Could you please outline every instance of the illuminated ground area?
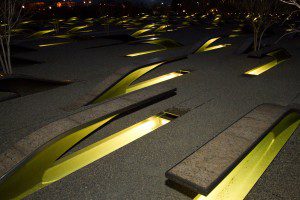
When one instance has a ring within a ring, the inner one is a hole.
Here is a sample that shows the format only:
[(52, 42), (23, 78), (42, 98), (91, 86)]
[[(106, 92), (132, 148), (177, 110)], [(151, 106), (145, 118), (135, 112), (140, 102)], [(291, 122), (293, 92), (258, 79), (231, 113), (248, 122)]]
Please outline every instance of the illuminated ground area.
[[(287, 49), (293, 57), (258, 76), (252, 77), (243, 76), (243, 73), (252, 69), (256, 66), (271, 62), (273, 58), (250, 59), (243, 55), (234, 55), (235, 50), (246, 36), (231, 38), (223, 38), (216, 41), (212, 46), (223, 44), (232, 44), (222, 48), (190, 55), (185, 59), (165, 64), (139, 78), (133, 84), (143, 83), (161, 76), (182, 70), (187, 70), (192, 73), (157, 83), (154, 87), (175, 87), (179, 90), (176, 96), (149, 106), (130, 115), (121, 118), (101, 129), (72, 150), (70, 154), (105, 138), (171, 107), (179, 107), (192, 110), (188, 113), (150, 133), (130, 144), (108, 155), (29, 196), (28, 199), (181, 199), (190, 199), (194, 194), (188, 195), (166, 184), (165, 172), (181, 160), (206, 143), (224, 129), (255, 107), (263, 103), (271, 103), (285, 105), (300, 103), (299, 90), (299, 60), (299, 49), (294, 49), (293, 44), (299, 42), (299, 38), (283, 41), (282, 45)], [(117, 71), (122, 67), (133, 67), (143, 66), (149, 59), (161, 56), (167, 57), (172, 53), (182, 54), (188, 50), (188, 46), (131, 58), (125, 56), (131, 53), (154, 50), (161, 47), (148, 44), (131, 45), (127, 44), (108, 46), (101, 48), (87, 49), (92, 46), (114, 44), (118, 41), (106, 39), (96, 39), (61, 45), (44, 47), (34, 52), (23, 53), (19, 56), (45, 62), (41, 64), (17, 68), (15, 72), (51, 79), (68, 80), (75, 80), (75, 83), (48, 91), (6, 101), (0, 103), (0, 141), (0, 152), (2, 152), (34, 130), (54, 120), (70, 114), (74, 111), (64, 111), (63, 108), (100, 84), (103, 80)], [(300, 133), (298, 129), (245, 199), (297, 199), (299, 184), (299, 138)], [(184, 45), (190, 45), (206, 37), (217, 38), (220, 30), (209, 30), (199, 27), (193, 27), (185, 30), (163, 33), (163, 37), (172, 39)], [(48, 44), (60, 41), (51, 40)], [(28, 47), (34, 43), (27, 42)]]

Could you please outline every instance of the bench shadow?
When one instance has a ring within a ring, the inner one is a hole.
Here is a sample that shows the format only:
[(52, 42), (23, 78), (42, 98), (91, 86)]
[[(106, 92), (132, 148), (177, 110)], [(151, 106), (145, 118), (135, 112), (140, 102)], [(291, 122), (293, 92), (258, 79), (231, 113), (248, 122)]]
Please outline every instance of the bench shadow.
[(195, 192), (186, 187), (179, 184), (175, 182), (170, 180), (166, 180), (165, 183), (165, 185), (179, 192), (192, 199), (193, 199), (199, 194)]

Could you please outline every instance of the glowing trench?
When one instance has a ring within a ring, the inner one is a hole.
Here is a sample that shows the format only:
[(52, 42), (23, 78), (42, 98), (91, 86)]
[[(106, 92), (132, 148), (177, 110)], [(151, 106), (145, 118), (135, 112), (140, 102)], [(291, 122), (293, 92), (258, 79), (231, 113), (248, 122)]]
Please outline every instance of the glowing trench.
[(149, 54), (153, 53), (158, 52), (164, 51), (173, 48), (180, 47), (183, 45), (173, 40), (164, 38), (151, 38), (147, 40), (142, 42), (142, 43), (149, 44), (158, 45), (164, 48), (152, 50), (140, 52), (129, 54), (125, 56), (129, 57), (134, 57)]
[(216, 41), (220, 39), (220, 37), (216, 37), (218, 38), (213, 38), (209, 40), (196, 51), (195, 53), (200, 53), (202, 52), (214, 50), (226, 47), (232, 45), (230, 44), (222, 44), (213, 46), (209, 46), (211, 45)]
[(272, 52), (266, 55), (273, 57), (274, 59), (274, 60), (268, 63), (257, 67), (244, 73), (246, 75), (257, 76), (267, 71), (283, 62), (289, 58), (290, 58), (290, 56), (288, 52), (284, 50), (279, 50)]
[(41, 37), (45, 35), (56, 31), (53, 29), (52, 29), (50, 30), (39, 31), (31, 35), (30, 37)]
[(186, 71), (179, 71), (177, 72), (172, 72), (168, 74), (163, 75), (152, 79), (141, 82), (130, 86), (126, 89), (126, 93), (128, 93), (144, 88), (148, 87), (152, 85), (158, 84), (165, 81), (181, 76), (190, 72)]
[(69, 32), (77, 32), (78, 31), (86, 28), (90, 26), (87, 25), (82, 25), (84, 26), (78, 26), (73, 28), (68, 31)]
[(299, 113), (293, 112), (289, 114), (278, 123), (262, 140), (235, 168), (216, 186), (208, 196), (199, 195), (193, 199), (195, 200), (240, 200), (244, 199), (261, 176), (291, 136), (300, 124), (300, 117)]
[(151, 44), (158, 45), (163, 47), (167, 49), (179, 47), (182, 47), (183, 45), (173, 40), (165, 38), (151, 38), (141, 43)]
[(93, 162), (104, 157), (117, 150), (146, 135), (156, 129), (170, 122), (179, 116), (164, 112), (162, 114), (153, 116), (125, 129), (88, 146), (71, 154), (65, 156), (61, 158), (64, 154), (83, 139), (88, 136), (114, 119), (117, 115), (92, 123), (90, 122), (74, 131), (70, 130), (68, 134), (49, 142), (23, 162), (10, 173), (0, 180), (0, 195), (2, 200), (11, 199), (20, 199), (29, 195), (54, 182), (55, 182)]
[(56, 35), (54, 36), (55, 38), (68, 39), (73, 37), (73, 35), (71, 34), (67, 34), (63, 35)]
[(155, 24), (149, 24), (144, 27), (145, 29), (149, 29), (155, 27), (157, 25)]
[(38, 45), (38, 47), (42, 47), (40, 48), (45, 47), (56, 46), (70, 43), (72, 42), (57, 42), (59, 43), (55, 43), (43, 44)]
[(155, 32), (161, 32), (165, 30), (168, 26), (169, 25), (161, 25), (160, 27), (155, 30)]
[(167, 49), (154, 49), (156, 50), (151, 50), (142, 52), (134, 53), (126, 55), (126, 57), (135, 57), (143, 55), (145, 55), (157, 52), (164, 51)]
[(130, 36), (134, 37), (138, 37), (142, 35), (142, 34), (151, 30), (152, 29), (142, 29), (137, 31)]
[(231, 38), (235, 38), (241, 36), (238, 34), (232, 34), (227, 37)]
[(160, 63), (155, 64), (141, 68), (132, 72), (120, 80), (114, 85), (107, 90), (94, 100), (90, 104), (98, 103), (102, 102), (108, 99), (123, 95), (143, 88), (163, 82), (180, 76), (188, 73), (190, 72), (186, 71), (173, 72), (169, 74), (154, 78), (140, 83), (135, 84), (131, 84), (145, 74), (154, 69), (164, 64), (164, 62), (160, 62)]
[(145, 35), (139, 36), (139, 38), (143, 38), (154, 37), (158, 35), (159, 34), (147, 34), (149, 35)]

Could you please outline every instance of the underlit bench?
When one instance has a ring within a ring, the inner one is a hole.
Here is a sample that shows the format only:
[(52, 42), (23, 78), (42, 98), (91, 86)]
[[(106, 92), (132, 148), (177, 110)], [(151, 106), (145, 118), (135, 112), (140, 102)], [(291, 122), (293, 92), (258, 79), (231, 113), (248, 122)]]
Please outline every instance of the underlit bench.
[(270, 131), (287, 113), (287, 108), (281, 106), (266, 104), (259, 106), (234, 123), (221, 133), (168, 171), (166, 173), (166, 177), (170, 180), (179, 184), (199, 194), (206, 196), (211, 193), (211, 192), (245, 157)]
[(38, 151), (45, 144), (49, 141), (59, 137), (69, 131), (73, 129), (98, 120), (107, 118), (109, 116), (122, 113), (130, 112), (134, 111), (176, 95), (176, 88), (157, 86), (158, 87), (145, 88), (140, 91), (133, 92), (125, 97), (122, 97), (93, 106), (75, 112), (71, 114), (68, 114), (61, 118), (49, 123), (30, 133), (25, 137), (14, 144), (4, 152), (0, 152), (0, 184), (1, 182), (1, 178), (19, 165), (28, 157), (36, 151)]

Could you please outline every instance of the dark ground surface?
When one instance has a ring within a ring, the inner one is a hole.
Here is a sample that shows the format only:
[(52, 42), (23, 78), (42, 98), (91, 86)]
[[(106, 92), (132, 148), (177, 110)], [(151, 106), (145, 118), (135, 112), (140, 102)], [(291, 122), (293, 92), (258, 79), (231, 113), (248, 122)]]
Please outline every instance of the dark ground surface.
[[(247, 36), (243, 36), (235, 38), (225, 38), (215, 43), (232, 43), (232, 46), (213, 51), (190, 55), (186, 59), (166, 64), (142, 77), (139, 81), (182, 69), (192, 70), (191, 74), (161, 83), (161, 85), (177, 87), (178, 95), (150, 106), (124, 117), (105, 127), (80, 144), (78, 148), (81, 148), (171, 107), (182, 107), (192, 109), (189, 113), (122, 148), (31, 195), (26, 199), (191, 199), (188, 196), (166, 185), (165, 172), (181, 160), (203, 145), (235, 121), (255, 107), (263, 103), (279, 104), (284, 106), (294, 103), (300, 103), (299, 92), (300, 88), (299, 47), (295, 48), (295, 44), (300, 42), (298, 38), (284, 40), (281, 44), (291, 53), (292, 58), (286, 61), (257, 77), (246, 77), (241, 74), (260, 64), (268, 62), (270, 58), (257, 59), (249, 58), (245, 55), (234, 55), (235, 51)], [(59, 80), (74, 80), (74, 83), (46, 91), (6, 101), (0, 103), (0, 152), (4, 152), (7, 148), (21, 139), (34, 130), (69, 113), (61, 109), (79, 98), (113, 72), (124, 66), (140, 66), (149, 59), (168, 54), (174, 50), (132, 58), (125, 58), (125, 54), (158, 48), (156, 46), (143, 44), (135, 45), (124, 44), (91, 49), (85, 49), (92, 46), (110, 44), (116, 42), (108, 39), (97, 39), (58, 46), (41, 48), (36, 51), (19, 54), (24, 58), (44, 62), (39, 64), (16, 68), (14, 73), (36, 76), (40, 78)], [(299, 167), (299, 141), (300, 133), (298, 129), (248, 195), (246, 199), (299, 199), (300, 195)], [(205, 37), (212, 37), (219, 34), (219, 30), (206, 30), (196, 27), (162, 34), (186, 45), (195, 43)]]

